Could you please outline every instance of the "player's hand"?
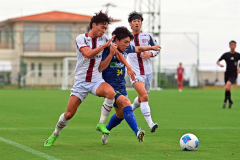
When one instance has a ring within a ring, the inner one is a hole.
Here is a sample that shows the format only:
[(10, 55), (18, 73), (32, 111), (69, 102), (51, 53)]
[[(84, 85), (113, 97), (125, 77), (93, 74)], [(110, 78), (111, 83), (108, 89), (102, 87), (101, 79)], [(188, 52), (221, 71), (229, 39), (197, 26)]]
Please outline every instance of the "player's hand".
[(130, 78), (131, 76), (132, 81), (135, 81), (135, 77), (136, 73), (131, 69), (133, 68), (127, 68), (127, 73), (129, 76)]
[(161, 47), (159, 45), (156, 45), (151, 47), (153, 49), (151, 50), (160, 51)]
[(220, 67), (224, 67), (224, 65), (220, 64), (219, 65)]
[(117, 48), (117, 44), (113, 43), (112, 43), (110, 47), (110, 53), (113, 57), (116, 53), (115, 49)]
[(115, 36), (114, 34), (110, 40), (107, 41), (109, 42), (107, 42), (101, 46), (105, 47), (104, 48), (108, 47), (111, 43)]
[(144, 59), (147, 59), (151, 57), (153, 55), (149, 52), (143, 52), (143, 54), (140, 54), (140, 57)]

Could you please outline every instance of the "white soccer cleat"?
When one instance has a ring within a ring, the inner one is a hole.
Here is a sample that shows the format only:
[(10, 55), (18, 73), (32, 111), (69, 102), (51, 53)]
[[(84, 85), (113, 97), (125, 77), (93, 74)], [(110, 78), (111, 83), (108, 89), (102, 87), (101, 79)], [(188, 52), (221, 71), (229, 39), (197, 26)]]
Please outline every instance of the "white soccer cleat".
[(158, 124), (157, 123), (153, 123), (150, 128), (150, 130), (152, 133), (155, 132), (158, 127)]
[(108, 138), (110, 134), (102, 134), (102, 141), (103, 143), (107, 143)]
[(179, 92), (182, 92), (182, 89), (179, 89)]
[(137, 137), (139, 141), (139, 142), (143, 142), (144, 141), (145, 131), (140, 129), (137, 133)]

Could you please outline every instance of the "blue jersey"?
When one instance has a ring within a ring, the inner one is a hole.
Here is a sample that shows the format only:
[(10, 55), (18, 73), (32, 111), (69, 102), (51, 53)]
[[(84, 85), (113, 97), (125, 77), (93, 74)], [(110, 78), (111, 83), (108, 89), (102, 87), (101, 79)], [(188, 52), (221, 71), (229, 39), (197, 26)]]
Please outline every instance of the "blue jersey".
[[(102, 73), (103, 79), (113, 87), (115, 88), (116, 87), (125, 86), (126, 82), (124, 76), (125, 78), (125, 65), (118, 60), (116, 56), (113, 56), (111, 61), (109, 65)], [(127, 58), (128, 53), (134, 53), (135, 51), (135, 47), (131, 45), (130, 44), (124, 52), (120, 51), (118, 52), (122, 53), (125, 58)], [(109, 48), (105, 48), (102, 55), (102, 61), (106, 59), (110, 52), (110, 50)]]

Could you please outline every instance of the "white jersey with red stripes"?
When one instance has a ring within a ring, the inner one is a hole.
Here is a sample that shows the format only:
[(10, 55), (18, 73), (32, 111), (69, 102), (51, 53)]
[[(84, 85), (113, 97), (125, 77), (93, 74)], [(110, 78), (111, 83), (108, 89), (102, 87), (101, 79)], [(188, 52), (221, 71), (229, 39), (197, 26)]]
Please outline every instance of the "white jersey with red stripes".
[(80, 34), (76, 39), (76, 46), (77, 58), (77, 62), (75, 70), (75, 79), (80, 80), (80, 82), (95, 82), (102, 78), (102, 72), (99, 72), (99, 67), (102, 57), (103, 50), (93, 57), (91, 58), (87, 58), (81, 53), (80, 49), (84, 47), (89, 47), (91, 50), (97, 48), (102, 45), (106, 43), (109, 39), (108, 36), (104, 35), (101, 37), (96, 38), (92, 38), (88, 36), (88, 33), (84, 33), (86, 34)]
[[(144, 52), (141, 53), (132, 53), (128, 54), (129, 63), (134, 71), (137, 75), (142, 75), (151, 74), (152, 72), (152, 64), (150, 58), (145, 60), (139, 56)], [(150, 33), (141, 32), (140, 34), (134, 34), (134, 39), (129, 43), (132, 45), (136, 47), (137, 46), (151, 46), (158, 45), (156, 40), (155, 39)], [(155, 57), (158, 53), (160, 51), (148, 51), (152, 53), (152, 57)]]

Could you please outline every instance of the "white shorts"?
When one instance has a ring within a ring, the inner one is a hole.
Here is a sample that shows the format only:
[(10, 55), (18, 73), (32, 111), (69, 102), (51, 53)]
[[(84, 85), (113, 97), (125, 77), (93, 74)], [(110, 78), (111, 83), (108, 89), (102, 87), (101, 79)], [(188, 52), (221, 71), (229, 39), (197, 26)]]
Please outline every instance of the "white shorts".
[(135, 89), (134, 84), (136, 82), (141, 81), (145, 84), (145, 88), (147, 92), (148, 93), (149, 93), (151, 85), (152, 79), (152, 74), (149, 74), (145, 75), (139, 75), (135, 76), (135, 81), (131, 81), (133, 80), (130, 78), (130, 82), (131, 82), (133, 88)]
[(90, 93), (94, 95), (96, 95), (96, 91), (98, 87), (99, 87), (101, 83), (106, 82), (102, 79), (101, 79), (96, 82), (82, 82), (76, 79), (74, 80), (74, 84), (71, 90), (70, 96), (75, 95), (73, 96), (77, 96), (82, 102), (88, 95), (88, 93)]

